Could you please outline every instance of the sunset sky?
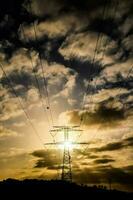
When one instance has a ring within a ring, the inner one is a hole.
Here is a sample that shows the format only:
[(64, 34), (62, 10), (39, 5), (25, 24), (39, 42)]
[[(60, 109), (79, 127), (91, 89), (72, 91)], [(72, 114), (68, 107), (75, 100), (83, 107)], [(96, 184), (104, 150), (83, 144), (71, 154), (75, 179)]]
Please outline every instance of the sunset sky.
[[(133, 0), (76, 0), (9, 0), (11, 1), (4, 0), (0, 7), (0, 179), (14, 178), (21, 179), (29, 178), (48, 179), (54, 179), (58, 178), (61, 171), (63, 149), (58, 146), (44, 146), (44, 143), (54, 142), (49, 130), (52, 129), (52, 125), (77, 125), (81, 124), (82, 134), (72, 133), (69, 139), (74, 142), (86, 142), (88, 145), (79, 145), (71, 147), (73, 181), (86, 184), (101, 184), (108, 185), (111, 179), (113, 189), (114, 188), (131, 191), (133, 191), (133, 11)], [(58, 133), (55, 137), (55, 141), (59, 142), (63, 140), (62, 133)]]

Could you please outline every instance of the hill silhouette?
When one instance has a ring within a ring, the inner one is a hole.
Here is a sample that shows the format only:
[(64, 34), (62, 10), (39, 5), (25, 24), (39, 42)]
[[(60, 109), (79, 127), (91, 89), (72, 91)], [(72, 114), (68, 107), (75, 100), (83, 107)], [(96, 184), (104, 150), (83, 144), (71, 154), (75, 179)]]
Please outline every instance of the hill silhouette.
[(42, 198), (45, 199), (46, 197), (51, 198), (49, 197), (59, 198), (66, 199), (64, 198), (69, 198), (70, 199), (73, 195), (75, 200), (76, 197), (77, 198), (86, 198), (90, 200), (97, 199), (104, 199), (108, 200), (109, 199), (128, 200), (133, 199), (133, 193), (131, 193), (115, 190), (108, 190), (104, 187), (98, 187), (96, 186), (90, 187), (82, 185), (79, 185), (75, 183), (63, 182), (64, 181), (55, 180), (47, 181), (43, 180), (29, 179), (21, 181), (13, 179), (6, 179), (8, 180), (1, 181), (0, 184), (0, 194), (3, 195), (5, 200), (7, 196), (14, 199), (17, 197), (17, 199), (28, 199), (26, 198), (34, 199), (34, 198), (38, 199)]

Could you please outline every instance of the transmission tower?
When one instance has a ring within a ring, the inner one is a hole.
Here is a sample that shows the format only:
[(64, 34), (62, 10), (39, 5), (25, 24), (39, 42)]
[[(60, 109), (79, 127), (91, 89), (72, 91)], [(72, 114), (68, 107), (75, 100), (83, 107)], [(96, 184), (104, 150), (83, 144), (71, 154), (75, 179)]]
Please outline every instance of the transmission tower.
[[(69, 139), (70, 133), (80, 132), (83, 130), (76, 129), (80, 126), (53, 126), (54, 129), (49, 131), (54, 132), (59, 132), (63, 134), (63, 142), (51, 143), (45, 143), (45, 145), (49, 145), (54, 144), (52, 145), (59, 144), (63, 144), (64, 148), (63, 150), (63, 154), (62, 171), (61, 178), (63, 181), (67, 181), (72, 182), (72, 175), (71, 158), (70, 149), (70, 145), (69, 146), (70, 141)], [(71, 144), (82, 144), (84, 143), (79, 143), (73, 142)]]

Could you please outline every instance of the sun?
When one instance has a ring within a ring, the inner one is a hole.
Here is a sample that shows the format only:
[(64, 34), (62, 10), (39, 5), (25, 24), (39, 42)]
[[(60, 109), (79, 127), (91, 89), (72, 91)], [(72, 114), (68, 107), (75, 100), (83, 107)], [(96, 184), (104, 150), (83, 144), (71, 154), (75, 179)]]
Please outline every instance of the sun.
[(72, 142), (68, 141), (65, 142), (60, 145), (59, 146), (60, 149), (62, 149), (66, 148), (70, 150), (74, 149), (73, 148), (73, 146)]
[(63, 146), (70, 149), (72, 148), (72, 143), (69, 141), (65, 142), (64, 142)]

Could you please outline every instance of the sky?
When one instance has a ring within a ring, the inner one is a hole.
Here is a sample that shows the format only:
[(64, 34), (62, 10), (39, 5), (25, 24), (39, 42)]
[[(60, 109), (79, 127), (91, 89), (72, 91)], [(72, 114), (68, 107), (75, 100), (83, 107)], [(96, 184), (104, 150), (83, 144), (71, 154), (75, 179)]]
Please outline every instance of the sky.
[(81, 134), (75, 132), (70, 135), (71, 142), (85, 142), (87, 145), (76, 145), (71, 148), (71, 154), (73, 181), (80, 183), (91, 185), (98, 184), (109, 185), (110, 180), (113, 188), (122, 189), (122, 190), (133, 191), (133, 94), (133, 47), (132, 43), (133, 37), (133, 4), (131, 0), (61, 0), (14, 0), (10, 1), (4, 0), (0, 7), (0, 179), (14, 178), (21, 179), (29, 178), (48, 179), (58, 179), (61, 171), (63, 148), (56, 145), (47, 146), (43, 143), (58, 142), (63, 141), (63, 133), (58, 133), (53, 137), (50, 132), (54, 125), (80, 125), (80, 129), (83, 130)]

